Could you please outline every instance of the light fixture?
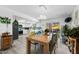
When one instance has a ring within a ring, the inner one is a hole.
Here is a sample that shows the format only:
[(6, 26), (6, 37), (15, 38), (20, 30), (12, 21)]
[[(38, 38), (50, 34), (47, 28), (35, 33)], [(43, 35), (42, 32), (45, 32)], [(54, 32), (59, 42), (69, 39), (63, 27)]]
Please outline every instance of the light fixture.
[(44, 5), (39, 5), (39, 9), (41, 13), (40, 13), (39, 17), (36, 18), (38, 19), (47, 19), (47, 15), (46, 17), (47, 13), (47, 7)]
[(46, 9), (47, 11), (47, 7), (44, 5), (39, 5), (39, 7), (42, 7)]

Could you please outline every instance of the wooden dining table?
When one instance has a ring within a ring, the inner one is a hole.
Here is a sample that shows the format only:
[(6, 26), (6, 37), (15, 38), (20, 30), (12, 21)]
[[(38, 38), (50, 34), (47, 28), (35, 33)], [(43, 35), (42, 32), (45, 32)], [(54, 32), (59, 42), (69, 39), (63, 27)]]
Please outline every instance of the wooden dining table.
[(44, 54), (48, 54), (49, 52), (49, 45), (51, 38), (51, 36), (49, 36), (42, 34), (44, 35), (38, 35), (40, 36), (34, 35), (27, 37), (27, 53), (30, 54), (31, 52), (31, 44), (33, 41), (39, 43), (41, 43), (39, 44), (43, 46), (43, 52)]

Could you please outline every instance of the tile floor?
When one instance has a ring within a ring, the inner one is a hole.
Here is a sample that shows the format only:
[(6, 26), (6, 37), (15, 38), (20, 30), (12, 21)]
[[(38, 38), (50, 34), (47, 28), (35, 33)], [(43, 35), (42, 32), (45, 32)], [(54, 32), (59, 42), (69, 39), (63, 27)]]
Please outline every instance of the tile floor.
[(3, 51), (2, 50), (2, 54), (25, 54), (26, 52), (26, 38), (25, 40), (26, 36), (25, 38), (26, 35), (22, 35), (18, 37), (20, 38), (16, 40), (15, 39), (12, 46), (13, 47), (7, 50)]
[(67, 46), (61, 42), (63, 41), (59, 39), (58, 40), (58, 48), (56, 50), (56, 54), (71, 54)]
[[(19, 39), (15, 40), (13, 43), (12, 48), (9, 49), (5, 51), (1, 51), (0, 53), (5, 54), (26, 54), (27, 52), (26, 47), (27, 49), (26, 40), (26, 36), (28, 35), (23, 35), (19, 36)], [(68, 47), (62, 43), (62, 40), (58, 39), (58, 48), (56, 50), (56, 54), (71, 54), (69, 51)], [(34, 45), (32, 45), (32, 54), (36, 53), (35, 52), (34, 49)], [(40, 54), (40, 51), (37, 46), (37, 53)], [(52, 53), (53, 55), (53, 52)]]

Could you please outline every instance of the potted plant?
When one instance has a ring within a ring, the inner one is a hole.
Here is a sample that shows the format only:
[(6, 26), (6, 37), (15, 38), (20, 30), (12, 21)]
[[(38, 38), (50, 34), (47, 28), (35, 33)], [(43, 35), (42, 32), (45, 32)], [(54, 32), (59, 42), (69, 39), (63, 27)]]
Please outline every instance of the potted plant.
[(45, 29), (45, 35), (48, 35), (49, 31), (49, 29)]
[(74, 27), (76, 28), (72, 28), (69, 34), (70, 37), (78, 39), (79, 37), (79, 27)]
[(63, 31), (64, 35), (68, 37), (70, 34), (71, 29), (67, 26), (69, 25), (65, 25), (63, 28)]
[(75, 27), (71, 29), (72, 28), (69, 28), (66, 24), (63, 28), (64, 35), (68, 37), (77, 38), (79, 38), (79, 27)]
[[(69, 38), (69, 44), (71, 45), (68, 46), (70, 51), (73, 53), (76, 53), (74, 52), (79, 53), (79, 27), (75, 27), (71, 29), (72, 28), (69, 28), (66, 24), (63, 28), (64, 35)], [(76, 45), (75, 46), (75, 44), (76, 44)], [(76, 47), (77, 48), (75, 48), (75, 47)], [(76, 52), (75, 50), (76, 49)]]

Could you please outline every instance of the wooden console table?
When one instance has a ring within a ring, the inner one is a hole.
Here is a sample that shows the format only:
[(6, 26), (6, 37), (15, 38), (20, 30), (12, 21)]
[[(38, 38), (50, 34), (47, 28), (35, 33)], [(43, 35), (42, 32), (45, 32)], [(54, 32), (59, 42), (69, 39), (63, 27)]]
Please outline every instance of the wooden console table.
[(69, 37), (69, 43), (72, 47), (71, 52), (74, 54), (79, 54), (79, 39), (77, 39)]
[(70, 48), (69, 46), (70, 51), (72, 54), (76, 54), (76, 39), (69, 37), (69, 42)]
[(3, 33), (1, 37), (1, 50), (5, 50), (11, 47), (12, 45), (12, 35), (8, 35), (8, 33)]
[(42, 35), (40, 36), (31, 36), (27, 37), (27, 53), (30, 54), (31, 52), (31, 45), (32, 41), (40, 43), (43, 47), (43, 53), (45, 54), (49, 53), (49, 44), (51, 39), (51, 35), (48, 39), (48, 36), (46, 35)]

